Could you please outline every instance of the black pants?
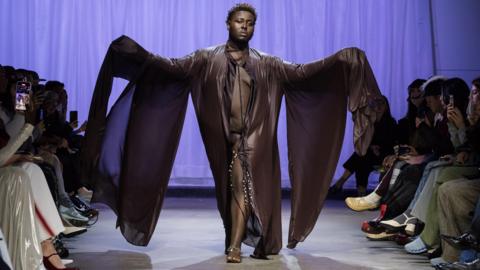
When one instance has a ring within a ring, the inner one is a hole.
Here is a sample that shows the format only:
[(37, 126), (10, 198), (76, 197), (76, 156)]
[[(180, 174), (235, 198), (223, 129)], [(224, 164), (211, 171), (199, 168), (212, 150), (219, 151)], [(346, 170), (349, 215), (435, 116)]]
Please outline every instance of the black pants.
[(362, 186), (367, 188), (368, 182), (368, 178), (370, 174), (374, 169), (374, 165), (381, 165), (382, 159), (376, 156), (369, 150), (365, 156), (360, 156), (354, 152), (349, 158), (343, 165), (344, 168), (351, 172), (355, 174), (356, 182), (357, 187)]

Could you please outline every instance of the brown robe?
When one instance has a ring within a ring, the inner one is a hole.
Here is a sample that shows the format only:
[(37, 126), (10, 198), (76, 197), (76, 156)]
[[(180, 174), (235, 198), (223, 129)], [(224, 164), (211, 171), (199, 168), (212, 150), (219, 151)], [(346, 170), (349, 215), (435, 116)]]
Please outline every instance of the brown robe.
[[(226, 231), (226, 247), (228, 247), (230, 234), (228, 168), (231, 158), (231, 149), (228, 141), (230, 108), (225, 89), (229, 80), (229, 62), (224, 45), (200, 50), (180, 59), (170, 59), (152, 55), (130, 38), (123, 36), (111, 43), (99, 74), (92, 100), (82, 158), (85, 175), (95, 181), (94, 201), (107, 203), (118, 215), (117, 225), (128, 242), (137, 245), (147, 245), (152, 235), (158, 219), (174, 160), (184, 119), (189, 92), (192, 98), (200, 129), (215, 182), (217, 205)], [(329, 185), (337, 164), (343, 140), (347, 107), (352, 112), (355, 126), (354, 143), (356, 151), (361, 154), (365, 153), (372, 137), (375, 114), (369, 106), (371, 99), (381, 96), (376, 81), (364, 53), (356, 48), (345, 49), (325, 59), (301, 65), (289, 63), (249, 48), (245, 68), (253, 81), (252, 102), (246, 121), (246, 134), (249, 151), (248, 158), (254, 190), (255, 210), (259, 219), (261, 233), (257, 248), (265, 254), (276, 254), (281, 248), (281, 187), (277, 138), (278, 119), (282, 96), (286, 98), (289, 170), (291, 185), (291, 212), (288, 247), (292, 248), (305, 239), (314, 227), (326, 197)], [(130, 82), (107, 116), (107, 107), (114, 76), (126, 79)]]

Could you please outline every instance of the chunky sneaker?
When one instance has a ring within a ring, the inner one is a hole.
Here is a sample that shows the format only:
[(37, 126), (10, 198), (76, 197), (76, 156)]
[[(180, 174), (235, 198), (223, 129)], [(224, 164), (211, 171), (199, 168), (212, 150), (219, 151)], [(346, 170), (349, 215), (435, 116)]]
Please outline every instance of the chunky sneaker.
[(379, 202), (377, 203), (373, 203), (365, 199), (365, 197), (347, 197), (345, 200), (346, 205), (352, 210), (361, 212), (359, 211), (373, 210), (378, 208), (380, 204)]
[(70, 223), (75, 226), (79, 227), (83, 227), (84, 226), (88, 223), (89, 219), (80, 214), (76, 209), (72, 207), (68, 208), (64, 206), (60, 205), (59, 208), (60, 215)]

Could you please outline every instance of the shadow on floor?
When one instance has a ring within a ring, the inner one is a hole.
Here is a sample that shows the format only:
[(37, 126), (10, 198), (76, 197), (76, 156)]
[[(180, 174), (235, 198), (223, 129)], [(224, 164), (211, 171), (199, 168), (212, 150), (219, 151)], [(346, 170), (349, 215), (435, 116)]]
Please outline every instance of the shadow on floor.
[(126, 251), (110, 250), (106, 252), (94, 252), (72, 253), (68, 258), (74, 260), (73, 264), (67, 266), (74, 266), (78, 267), (82, 270), (111, 269), (122, 270), (134, 270), (153, 269), (152, 267), (151, 260), (149, 256), (143, 253), (132, 252)]
[(204, 261), (187, 266), (174, 269), (179, 270), (213, 270), (236, 269), (240, 269), (251, 270), (255, 269), (270, 270), (306, 270), (310, 269), (321, 270), (365, 270), (373, 268), (350, 265), (324, 257), (317, 257), (306, 254), (282, 254), (274, 256), (269, 256), (270, 260), (258, 260), (243, 256), (241, 264), (229, 264), (225, 263), (225, 256), (217, 256)]

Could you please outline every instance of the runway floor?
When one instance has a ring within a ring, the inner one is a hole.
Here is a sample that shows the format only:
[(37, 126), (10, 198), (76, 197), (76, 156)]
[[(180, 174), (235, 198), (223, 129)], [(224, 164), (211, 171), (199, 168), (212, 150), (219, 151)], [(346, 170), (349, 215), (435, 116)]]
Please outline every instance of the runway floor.
[[(376, 217), (377, 212), (358, 213), (348, 210), (340, 200), (328, 200), (314, 229), (305, 242), (299, 244), (295, 250), (283, 248), (279, 255), (270, 256), (270, 260), (257, 260), (247, 257), (253, 250), (249, 247), (243, 245), (243, 264), (226, 264), (223, 249), (224, 238), (223, 229), (214, 198), (166, 198), (154, 236), (147, 247), (137, 247), (126, 242), (118, 230), (114, 229), (116, 217), (111, 210), (101, 205), (99, 221), (84, 234), (66, 240), (66, 245), (70, 250), (73, 265), (83, 270), (110, 269), (124, 270), (149, 269), (204, 269), (209, 270), (232, 269), (276, 269), (318, 269), (333, 270), (374, 269), (432, 269), (426, 257), (406, 254), (402, 247), (393, 242), (368, 241), (360, 230), (361, 221)], [(282, 208), (283, 242), (286, 246), (290, 211), (288, 200), (284, 200)]]

